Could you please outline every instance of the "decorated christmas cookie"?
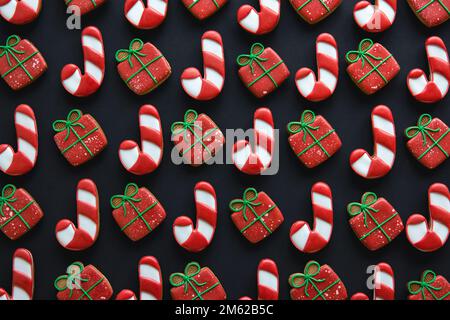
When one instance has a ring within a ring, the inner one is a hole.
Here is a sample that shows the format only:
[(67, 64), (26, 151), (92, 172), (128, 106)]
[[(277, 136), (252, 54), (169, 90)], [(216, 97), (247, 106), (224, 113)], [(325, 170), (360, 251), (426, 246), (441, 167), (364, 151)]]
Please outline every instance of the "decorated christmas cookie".
[(300, 121), (293, 121), (288, 124), (287, 129), (290, 135), (289, 139), (289, 143), (292, 149), (301, 162), (308, 168), (314, 168), (327, 160), (341, 148), (342, 144), (340, 139), (334, 128), (321, 116), (316, 116), (314, 112), (310, 110), (306, 110), (302, 113)]
[(12, 35), (7, 38), (5, 45), (0, 45), (0, 75), (13, 90), (19, 90), (27, 86), (39, 78), (47, 69), (47, 64), (44, 58), (37, 48), (29, 41), (21, 38), (16, 35)]
[(150, 191), (143, 187), (139, 188), (135, 183), (129, 183), (126, 187), (123, 195), (116, 195), (111, 198), (110, 202), (113, 209), (113, 217), (123, 232), (133, 241), (137, 241), (146, 236), (159, 226), (166, 219), (166, 213), (162, 205)]
[(237, 19), (239, 24), (242, 28), (250, 33), (258, 35), (266, 34), (274, 30), (278, 24), (280, 17), (280, 0), (259, 0), (260, 9), (259, 13), (253, 6), (246, 4), (240, 7), (237, 13)]
[(54, 137), (54, 140), (57, 146), (63, 155), (71, 165), (78, 166), (90, 160), (100, 153), (107, 145), (108, 141), (102, 129), (95, 119), (89, 114), (83, 114), (79, 109), (70, 110), (66, 120), (56, 120), (53, 124), (53, 129), (57, 132)]
[(290, 74), (289, 70), (284, 62), (272, 48), (265, 48), (261, 43), (256, 43), (251, 46), (250, 54), (242, 54), (238, 56), (237, 63), (240, 67), (239, 72), (239, 76), (244, 84), (256, 97), (261, 98), (267, 95), (275, 90), (288, 78)]
[[(279, 276), (277, 264), (273, 260), (269, 259), (262, 259), (258, 266), (257, 276), (258, 300), (279, 300)], [(238, 300), (252, 300), (251, 298), (247, 297), (243, 297)]]
[(199, 166), (204, 163), (206, 163), (222, 150), (225, 139), (222, 132), (210, 117), (205, 114), (199, 114), (194, 110), (191, 109), (186, 111), (183, 121), (179, 121), (172, 124), (171, 129), (172, 135), (172, 139), (179, 153), (183, 158), (184, 163), (194, 166)]
[(211, 16), (221, 9), (227, 2), (229, 0), (181, 0), (185, 6), (191, 13), (195, 17), (200, 20), (203, 20)]
[(229, 206), (231, 211), (233, 212), (231, 216), (232, 221), (245, 238), (252, 243), (257, 243), (263, 240), (274, 232), (284, 221), (284, 217), (279, 208), (265, 192), (257, 192), (257, 190), (253, 188), (249, 188), (244, 191), (242, 199), (236, 199), (230, 202)]
[(337, 9), (342, 2), (342, 0), (289, 0), (291, 4), (296, 11), (304, 20), (310, 24), (314, 24), (319, 22), (327, 17)]
[(444, 162), (449, 157), (450, 151), (450, 130), (448, 126), (438, 118), (432, 118), (432, 116), (428, 114), (422, 114), (418, 121), (417, 126), (413, 126), (406, 129), (405, 134), (409, 140), (407, 143), (407, 147), (413, 155), (421, 164), (430, 169), (434, 169)]
[(29, 23), (35, 20), (39, 16), (42, 6), (42, 0), (0, 0), (0, 15), (7, 21), (12, 24), (21, 25)]
[(408, 282), (407, 287), (410, 294), (408, 297), (408, 300), (450, 300), (450, 284), (445, 277), (441, 275), (437, 275), (434, 271), (430, 270), (423, 271), (422, 278), (418, 281), (415, 280)]
[(214, 273), (207, 267), (201, 268), (198, 262), (189, 262), (185, 268), (184, 273), (173, 273), (170, 277), (170, 284), (174, 287), (169, 291), (173, 300), (226, 300), (226, 294), (222, 285)]
[(289, 283), (292, 288), (290, 294), (292, 300), (347, 300), (347, 291), (345, 285), (329, 265), (321, 265), (315, 261), (311, 261), (306, 264), (304, 273), (298, 273), (292, 274), (289, 278)]
[(76, 7), (77, 10), (74, 11), (75, 14), (80, 13), (78, 14), (83, 15), (99, 7), (104, 4), (107, 0), (64, 0), (67, 6), (72, 7)]
[(399, 65), (391, 53), (379, 43), (375, 43), (370, 39), (363, 39), (360, 43), (358, 49), (347, 52), (346, 59), (349, 65), (347, 68), (347, 72), (353, 81), (362, 91), (368, 95), (372, 94), (380, 90), (386, 85), (399, 73), (400, 69)]
[[(385, 263), (378, 263), (375, 267), (373, 275), (373, 300), (395, 300), (395, 287), (394, 272), (392, 268), (389, 264)], [(362, 293), (355, 293), (351, 298), (351, 300), (369, 300), (369, 298), (366, 294)]]
[(30, 251), (21, 248), (16, 250), (13, 257), (12, 272), (12, 293), (10, 296), (4, 288), (0, 288), (0, 301), (7, 300), (32, 300), (34, 293), (34, 266), (33, 257)]
[(147, 30), (148, 29), (153, 29), (159, 26), (165, 19), (167, 14), (168, 0), (126, 0), (124, 6), (124, 13), (128, 21), (134, 26), (139, 29)]
[(408, 3), (413, 11), (420, 20), (428, 27), (434, 27), (439, 25), (447, 21), (450, 17), (450, 0), (407, 0)]
[(374, 33), (378, 32), (382, 32), (386, 30), (392, 26), (395, 20), (397, 11), (397, 0), (375, 0), (375, 4), (372, 4), (368, 1), (363, 0), (356, 3), (353, 13), (354, 19), (358, 26), (365, 31)]
[(85, 266), (80, 262), (74, 262), (67, 268), (66, 275), (59, 276), (55, 281), (54, 285), (58, 292), (57, 297), (58, 300), (109, 300), (112, 296), (113, 290), (107, 278), (96, 268), (92, 265)]
[(350, 218), (349, 223), (355, 234), (365, 247), (372, 251), (377, 250), (385, 246), (395, 239), (404, 229), (402, 219), (398, 213), (386, 199), (380, 198), (373, 192), (368, 192), (362, 195), (361, 203), (355, 202), (350, 203), (347, 208)]
[(161, 52), (151, 43), (145, 43), (139, 39), (133, 39), (130, 44), (128, 49), (121, 49), (116, 52), (116, 59), (118, 63), (117, 69), (122, 79), (132, 91), (139, 95), (144, 95), (152, 91), (162, 84), (171, 74), (171, 66)]
[(8, 184), (3, 187), (0, 198), (0, 229), (6, 236), (12, 240), (17, 240), (29, 231), (42, 219), (44, 215), (42, 210), (38, 204), (28, 192), (21, 188), (17, 189), (14, 185)]

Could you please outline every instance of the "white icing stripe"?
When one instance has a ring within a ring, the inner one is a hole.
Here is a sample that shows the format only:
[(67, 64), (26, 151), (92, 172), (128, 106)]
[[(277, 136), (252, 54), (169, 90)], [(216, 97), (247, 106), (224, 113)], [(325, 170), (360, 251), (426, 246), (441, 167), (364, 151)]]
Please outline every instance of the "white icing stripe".
[(1, 154), (0, 152), (0, 169), (5, 172), (9, 169), (13, 161), (14, 155), (14, 153), (11, 147), (7, 147)]
[(258, 13), (253, 9), (251, 9), (246, 17), (240, 20), (239, 23), (246, 29), (251, 32), (256, 33), (259, 28), (260, 24), (259, 17)]
[(74, 94), (78, 89), (81, 83), (82, 75), (81, 76), (81, 72), (78, 68), (74, 70), (73, 74), (69, 77), (62, 81), (63, 85), (68, 92), (69, 90), (69, 93)]
[(392, 167), (395, 160), (395, 153), (383, 145), (381, 144), (376, 144), (376, 155), (385, 163), (390, 167)]
[(279, 14), (280, 10), (280, 4), (279, 0), (261, 0), (261, 6), (267, 7), (268, 8), (275, 12), (273, 13)]
[(140, 265), (139, 266), (139, 273), (140, 277), (151, 280), (157, 283), (161, 283), (160, 271), (158, 269), (151, 265), (147, 264), (142, 264)]
[(98, 67), (98, 66), (87, 60), (85, 62), (85, 72), (91, 76), (97, 83), (99, 85), (100, 85), (103, 79), (103, 70)]
[(188, 240), (193, 231), (193, 226), (191, 225), (183, 226), (179, 226), (175, 225), (174, 228), (174, 235), (178, 243), (183, 244)]
[(245, 147), (238, 150), (234, 152), (233, 157), (235, 165), (240, 169), (242, 169), (246, 163), (249, 158), (251, 154), (251, 150), (250, 145), (246, 145)]
[(6, 5), (0, 7), (1, 14), (3, 15), (6, 20), (8, 20), (12, 19), (15, 14), (16, 10), (17, 2), (15, 1), (9, 1), (9, 2), (5, 4)]
[(136, 146), (130, 149), (120, 149), (119, 151), (119, 155), (122, 163), (127, 170), (131, 168), (135, 165), (138, 160), (139, 156), (139, 150), (138, 146)]
[(364, 153), (359, 159), (352, 164), (352, 168), (358, 173), (364, 177), (367, 177), (372, 161), (370, 157), (365, 153)]
[(208, 243), (211, 241), (214, 234), (214, 227), (212, 226), (207, 222), (201, 219), (199, 219), (197, 223), (197, 230), (204, 236)]
[(384, 118), (378, 115), (373, 115), (373, 122), (374, 128), (380, 129), (381, 130), (387, 133), (392, 136), (395, 136), (395, 130), (394, 125), (391, 121)]
[(386, 1), (382, 0), (378, 0), (378, 6), (380, 10), (384, 13), (392, 25), (393, 21), (394, 22), (396, 14), (396, 12)]
[(24, 156), (32, 163), (34, 163), (36, 159), (37, 152), (36, 148), (27, 141), (21, 138), (19, 138), (18, 141), (18, 150), (23, 153)]
[(56, 235), (58, 242), (64, 247), (65, 247), (74, 239), (75, 231), (76, 231), (71, 223), (66, 228), (57, 232)]
[(144, 5), (142, 1), (136, 1), (135, 3), (129, 10), (126, 14), (126, 16), (133, 24), (138, 25), (141, 19), (145, 9)]
[(417, 243), (423, 239), (427, 233), (427, 226), (426, 221), (423, 221), (417, 224), (408, 224), (406, 228), (407, 233), (408, 237), (412, 244), (416, 244)]
[(423, 92), (425, 89), (428, 83), (428, 79), (426, 78), (425, 74), (421, 74), (418, 78), (408, 78), (408, 86), (410, 89), (413, 95), (417, 95)]
[(272, 138), (274, 135), (274, 129), (271, 124), (270, 124), (263, 120), (259, 119), (255, 119), (255, 122), (254, 127), (257, 132), (262, 133), (270, 138)]
[(375, 12), (375, 9), (373, 5), (367, 5), (367, 6), (361, 9), (354, 12), (354, 16), (356, 21), (358, 24), (358, 25), (363, 26), (367, 25), (367, 23), (369, 23), (373, 16)]
[(160, 0), (148, 0), (148, 7), (151, 8), (157, 12), (161, 15), (164, 15), (167, 9), (167, 5), (166, 1)]
[(202, 48), (204, 52), (208, 52), (215, 55), (221, 59), (223, 60), (223, 49), (221, 44), (213, 40), (205, 38), (205, 39), (202, 40)]
[(34, 133), (36, 133), (36, 126), (35, 119), (25, 114), (20, 112), (16, 112), (15, 115), (15, 123), (24, 127)]
[(375, 272), (375, 283), (384, 285), (392, 289), (394, 289), (394, 280), (392, 276), (389, 273), (382, 271), (379, 270)]
[(259, 270), (258, 273), (258, 279), (259, 281), (258, 285), (266, 287), (276, 292), (278, 291), (278, 277), (275, 275), (265, 270)]
[(448, 54), (446, 50), (439, 46), (435, 45), (427, 45), (427, 51), (429, 58), (437, 58), (447, 62), (449, 62)]
[(93, 50), (93, 51), (102, 56), (104, 55), (103, 43), (98, 39), (92, 36), (88, 35), (83, 35), (82, 38), (82, 45)]
[(205, 68), (205, 79), (213, 83), (213, 85), (217, 88), (222, 88), (222, 87), (224, 83), (224, 78), (220, 73), (215, 70), (211, 68)]
[(20, 257), (14, 257), (13, 262), (13, 271), (16, 272), (20, 273), (25, 276), (31, 279), (33, 274), (32, 267), (32, 265), (26, 260)]
[(328, 242), (331, 237), (332, 231), (332, 225), (329, 223), (319, 218), (316, 218), (315, 221), (315, 231), (316, 231)]
[(202, 204), (208, 207), (214, 211), (216, 211), (216, 198), (210, 193), (206, 191), (200, 189), (196, 189), (198, 190), (195, 190), (195, 198), (197, 202)]
[(140, 126), (141, 126), (149, 128), (155, 130), (159, 132), (161, 131), (160, 124), (160, 120), (154, 116), (149, 114), (142, 114), (139, 116)]
[(303, 251), (305, 247), (310, 234), (310, 230), (307, 224), (305, 224), (291, 236), (291, 239), (299, 250)]
[(97, 225), (93, 220), (86, 216), (82, 214), (79, 214), (78, 216), (78, 220), (79, 228), (87, 232), (92, 239), (93, 241), (96, 237), (97, 233)]
[(329, 197), (319, 193), (313, 192), (312, 195), (312, 199), (313, 205), (316, 205), (324, 208), (331, 211), (332, 209), (332, 201)]
[(13, 289), (13, 295), (12, 299), (16, 301), (28, 301), (32, 299), (32, 298), (28, 292), (22, 288), (18, 286), (14, 286)]
[(91, 206), (91, 207), (96, 208), (97, 208), (97, 196), (94, 194), (86, 190), (82, 189), (78, 189), (77, 192), (77, 200)]
[(432, 225), (432, 230), (439, 238), (442, 244), (444, 244), (447, 239), (449, 235), (449, 231), (448, 227), (444, 224), (436, 220), (433, 220)]
[(144, 301), (156, 301), (157, 299), (153, 294), (148, 292), (142, 291), (140, 295), (141, 300)]
[(154, 143), (149, 141), (144, 140), (143, 142), (142, 140), (142, 152), (147, 155), (152, 159), (155, 164), (159, 162), (161, 157), (162, 150), (161, 147)]
[(299, 78), (296, 82), (298, 88), (303, 96), (308, 96), (313, 92), (315, 85), (315, 78), (313, 72), (309, 72), (305, 77), (301, 78)]
[(338, 59), (338, 55), (337, 50), (334, 46), (326, 42), (318, 42), (317, 45), (317, 53), (320, 53), (328, 56), (333, 59)]
[(447, 212), (448, 213), (450, 213), (450, 200), (447, 196), (440, 193), (432, 192), (431, 192), (429, 196), (430, 205), (437, 207)]

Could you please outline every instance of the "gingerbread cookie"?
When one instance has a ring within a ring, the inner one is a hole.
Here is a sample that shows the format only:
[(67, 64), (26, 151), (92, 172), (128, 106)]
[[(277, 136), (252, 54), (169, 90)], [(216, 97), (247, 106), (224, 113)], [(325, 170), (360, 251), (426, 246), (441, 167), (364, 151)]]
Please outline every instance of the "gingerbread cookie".
[(413, 11), (422, 23), (428, 27), (434, 27), (439, 25), (447, 21), (450, 17), (450, 0), (407, 0), (408, 3)]
[(341, 4), (343, 0), (289, 0), (292, 6), (296, 11), (301, 18), (310, 24), (315, 24), (326, 18), (334, 12)]
[(64, 0), (67, 6), (70, 7), (75, 7), (79, 10), (74, 10), (74, 13), (77, 14), (83, 15), (99, 7), (104, 4), (107, 0)]
[(437, 275), (434, 271), (430, 270), (423, 271), (422, 278), (418, 281), (415, 280), (408, 282), (407, 287), (410, 294), (408, 297), (408, 300), (436, 300), (440, 301), (445, 300), (450, 300), (450, 284), (445, 277), (441, 275)]
[(203, 20), (208, 18), (214, 14), (222, 8), (226, 4), (228, 0), (182, 0), (182, 2), (186, 8), (190, 11), (193, 16), (200, 20)]

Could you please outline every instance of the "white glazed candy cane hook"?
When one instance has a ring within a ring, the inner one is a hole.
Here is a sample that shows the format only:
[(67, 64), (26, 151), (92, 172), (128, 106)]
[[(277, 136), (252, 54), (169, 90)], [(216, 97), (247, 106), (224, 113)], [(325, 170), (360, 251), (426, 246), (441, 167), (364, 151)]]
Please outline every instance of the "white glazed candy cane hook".
[(396, 138), (394, 120), (391, 110), (387, 106), (381, 105), (374, 108), (372, 112), (372, 128), (374, 139), (374, 155), (372, 156), (368, 154), (368, 152), (362, 149), (358, 149), (352, 152), (350, 156), (350, 165), (354, 172), (367, 179), (373, 179), (382, 177), (389, 173), (393, 166), (395, 160), (396, 150)]
[(259, 0), (260, 12), (259, 12), (253, 7), (247, 4), (240, 7), (237, 13), (237, 19), (240, 26), (247, 31), (253, 34), (259, 35), (266, 34), (274, 30), (278, 24), (280, 19), (280, 0)]
[(191, 218), (184, 216), (179, 217), (174, 221), (173, 228), (173, 233), (177, 243), (185, 249), (191, 252), (199, 252), (208, 247), (212, 240), (215, 232), (217, 220), (217, 203), (215, 190), (212, 185), (206, 182), (200, 182), (195, 185), (194, 191), (196, 206), (196, 214), (197, 220), (195, 229)]
[[(374, 270), (373, 279), (374, 290), (373, 293), (373, 300), (395, 300), (395, 283), (394, 272), (392, 268), (389, 264), (383, 262), (376, 265)], [(366, 294), (362, 293), (355, 293), (351, 298), (351, 300), (369, 300), (369, 298)]]
[(95, 184), (92, 180), (84, 179), (78, 183), (77, 190), (77, 221), (78, 227), (75, 226), (72, 221), (65, 219), (58, 222), (55, 230), (57, 239), (61, 246), (69, 250), (76, 251), (82, 251), (92, 246), (96, 241), (98, 237), (100, 224), (99, 207), (98, 192)]
[(14, 149), (11, 146), (6, 144), (0, 145), (0, 170), (8, 175), (15, 176), (22, 175), (27, 173), (34, 168), (38, 154), (38, 133), (36, 119), (32, 108), (28, 105), (22, 104), (17, 107), (15, 111), (15, 124), (17, 139), (17, 147), (18, 151), (14, 153)]
[(432, 252), (437, 250), (444, 246), (449, 236), (450, 222), (450, 192), (446, 185), (440, 183), (436, 183), (431, 185), (428, 191), (429, 207), (430, 219), (428, 224), (425, 217), (419, 214), (414, 214), (407, 220), (406, 229), (407, 238), (412, 245), (417, 249), (424, 252)]
[(415, 69), (410, 72), (407, 78), (407, 83), (409, 90), (415, 99), (424, 103), (435, 103), (443, 99), (449, 91), (450, 81), (450, 65), (448, 52), (444, 42), (441, 38), (435, 36), (427, 39), (425, 44), (429, 66), (430, 74), (429, 81), (424, 71), (420, 69)]
[(135, 141), (127, 140), (121, 143), (119, 150), (119, 157), (122, 164), (126, 170), (136, 175), (142, 175), (150, 173), (157, 169), (161, 162), (163, 154), (163, 137), (160, 117), (157, 109), (151, 105), (144, 105), (140, 108), (139, 115), (139, 124), (141, 139), (141, 148)]
[(356, 3), (353, 13), (355, 21), (360, 28), (368, 32), (382, 32), (386, 30), (392, 26), (395, 20), (397, 11), (397, 0), (375, 0), (375, 4), (373, 5), (368, 1), (361, 1)]
[(124, 13), (128, 21), (134, 26), (139, 29), (153, 29), (159, 26), (165, 19), (167, 14), (168, 0), (146, 0), (147, 4), (145, 5), (143, 0), (126, 0), (124, 6)]
[(0, 0), (0, 15), (7, 21), (12, 24), (21, 25), (29, 23), (35, 20), (39, 16), (42, 6), (42, 0)]
[(333, 226), (333, 217), (332, 192), (330, 188), (326, 183), (320, 182), (313, 185), (311, 193), (314, 221), (314, 226), (312, 231), (309, 225), (306, 221), (298, 221), (293, 224), (290, 231), (290, 235), (291, 241), (296, 248), (302, 252), (307, 253), (313, 253), (322, 250), (329, 242), (332, 234)]
[(323, 33), (316, 38), (316, 57), (318, 69), (318, 81), (316, 78), (315, 72), (308, 68), (301, 68), (296, 74), (295, 81), (299, 92), (307, 100), (316, 102), (325, 100), (332, 96), (336, 88), (339, 74), (339, 63), (337, 42), (331, 34)]
[(181, 83), (184, 90), (189, 96), (197, 100), (210, 100), (216, 97), (221, 93), (225, 79), (225, 70), (224, 49), (221, 35), (215, 31), (206, 31), (202, 37), (202, 50), (204, 66), (204, 78), (198, 69), (194, 68), (189, 68), (184, 71), (181, 76)]
[(61, 82), (65, 89), (71, 94), (78, 97), (86, 97), (96, 92), (100, 87), (103, 81), (105, 72), (105, 59), (103, 39), (100, 30), (95, 27), (90, 26), (82, 30), (82, 44), (84, 56), (84, 68), (85, 74), (83, 74), (78, 66), (71, 64), (65, 66), (61, 72)]
[(34, 292), (34, 266), (33, 257), (30, 251), (23, 249), (17, 249), (14, 254), (13, 259), (12, 291), (11, 297), (4, 289), (0, 288), (0, 300), (32, 300)]
[[(257, 274), (258, 294), (258, 300), (279, 300), (279, 274), (277, 264), (273, 260), (269, 259), (262, 259), (258, 266)], [(243, 297), (238, 300), (252, 300), (251, 298), (247, 297)]]

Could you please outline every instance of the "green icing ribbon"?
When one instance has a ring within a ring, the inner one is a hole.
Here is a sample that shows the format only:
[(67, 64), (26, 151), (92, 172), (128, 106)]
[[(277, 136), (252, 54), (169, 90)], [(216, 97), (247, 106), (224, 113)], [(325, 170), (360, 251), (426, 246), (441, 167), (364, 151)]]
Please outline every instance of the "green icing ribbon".
[[(426, 300), (426, 291), (432, 296), (434, 300), (443, 300), (450, 295), (450, 291), (446, 293), (442, 296), (438, 298), (435, 293), (436, 291), (440, 291), (444, 288), (433, 286), (433, 284), (437, 277), (436, 273), (431, 270), (427, 270), (423, 273), (421, 281), (412, 281), (408, 282), (408, 291), (413, 295), (420, 294), (423, 300)], [(415, 286), (418, 288), (414, 289), (414, 287)]]
[[(19, 59), (17, 55), (21, 55), (25, 54), (25, 51), (17, 50), (15, 47), (20, 43), (20, 37), (16, 35), (12, 35), (8, 37), (5, 45), (0, 45), (0, 58), (6, 56), (8, 64), (11, 68), (0, 76), (3, 78), (10, 74), (17, 69), (20, 68), (23, 70), (30, 80), (33, 80), (34, 78), (26, 68), (25, 63), (31, 59), (40, 52), (36, 51), (30, 55), (22, 60)], [(16, 65), (13, 64), (13, 61), (15, 61)]]
[(11, 222), (15, 219), (19, 218), (28, 230), (31, 230), (31, 226), (29, 224), (22, 215), (35, 201), (33, 200), (27, 203), (24, 207), (19, 210), (13, 207), (11, 203), (17, 202), (17, 198), (13, 198), (16, 191), (16, 187), (12, 184), (8, 184), (3, 187), (0, 198), (0, 214), (2, 217), (6, 217), (4, 211), (4, 206), (8, 207), (13, 213), (13, 215), (7, 219), (4, 223), (0, 225), (0, 230), (2, 230)]
[[(188, 7), (188, 9), (191, 9), (202, 0), (194, 0)], [(216, 8), (219, 9), (220, 9), (220, 5), (218, 4), (217, 0), (211, 0)]]
[[(97, 3), (96, 0), (90, 0), (94, 7), (97, 7)], [(66, 5), (68, 5), (72, 2), (74, 1), (72, 0), (66, 0)]]
[(252, 74), (255, 74), (254, 62), (263, 72), (263, 73), (255, 79), (248, 84), (247, 83), (247, 87), (251, 87), (257, 82), (266, 76), (269, 78), (276, 88), (278, 87), (278, 83), (275, 80), (270, 73), (279, 66), (283, 64), (283, 60), (281, 60), (271, 67), (267, 69), (261, 64), (269, 59), (267, 58), (262, 58), (261, 56), (266, 48), (260, 43), (254, 43), (251, 47), (250, 54), (242, 54), (237, 57), (237, 64), (241, 67), (249, 66)]
[(405, 135), (410, 139), (415, 137), (420, 134), (421, 134), (424, 148), (427, 144), (427, 137), (433, 143), (416, 159), (420, 160), (429, 152), (436, 147), (449, 159), (449, 153), (438, 143), (443, 139), (450, 133), (450, 128), (445, 132), (436, 140), (431, 136), (430, 132), (436, 133), (442, 130), (439, 128), (433, 129), (428, 127), (431, 123), (433, 119), (430, 114), (422, 114), (419, 118), (417, 126), (411, 126), (405, 130)]
[[(314, 0), (307, 0), (296, 9), (297, 12), (301, 11), (304, 7), (311, 3)], [(329, 14), (331, 11), (329, 7), (327, 5), (324, 0), (318, 0), (324, 7)], [(293, 0), (291, 0), (292, 3)]]
[(429, 7), (431, 5), (435, 3), (439, 3), (449, 16), (450, 16), (450, 9), (444, 4), (443, 0), (430, 0), (430, 1), (416, 11), (417, 14), (421, 13), (423, 11)]
[(179, 287), (184, 286), (184, 293), (186, 294), (190, 288), (194, 291), (195, 295), (191, 300), (204, 300), (203, 296), (208, 292), (212, 291), (215, 288), (220, 285), (220, 281), (217, 282), (210, 286), (204, 291), (199, 291), (200, 287), (203, 287), (207, 285), (207, 282), (203, 282), (201, 283), (196, 280), (195, 277), (200, 274), (201, 270), (199, 263), (195, 262), (189, 262), (185, 268), (184, 273), (174, 273), (170, 276), (169, 281), (171, 285), (175, 287)]

